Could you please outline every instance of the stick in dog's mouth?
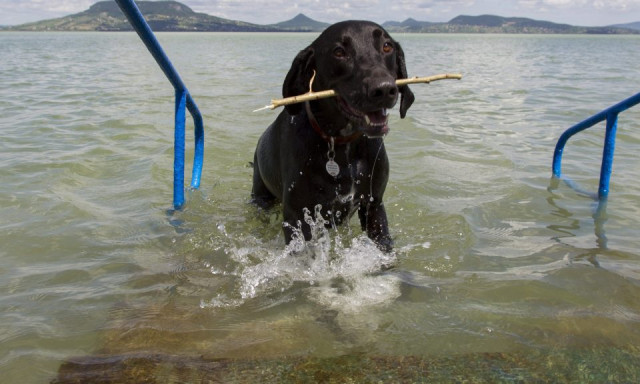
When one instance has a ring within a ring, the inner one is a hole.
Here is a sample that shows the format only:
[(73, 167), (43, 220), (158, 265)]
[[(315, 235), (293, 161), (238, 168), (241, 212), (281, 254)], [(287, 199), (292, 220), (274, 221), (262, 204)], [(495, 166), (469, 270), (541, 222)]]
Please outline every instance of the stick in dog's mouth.
[[(334, 97), (338, 95), (334, 90), (329, 90), (314, 92), (311, 89), (311, 85), (315, 76), (315, 72), (311, 80), (309, 89), (310, 91), (304, 94), (281, 99), (272, 99), (270, 104), (253, 111), (254, 112), (270, 109), (272, 110), (279, 107), (287, 105), (325, 98)], [(462, 79), (462, 74), (440, 74), (427, 77), (415, 77), (403, 79), (396, 79), (396, 85), (399, 86), (411, 84), (424, 83), (428, 84), (434, 81), (448, 79)]]

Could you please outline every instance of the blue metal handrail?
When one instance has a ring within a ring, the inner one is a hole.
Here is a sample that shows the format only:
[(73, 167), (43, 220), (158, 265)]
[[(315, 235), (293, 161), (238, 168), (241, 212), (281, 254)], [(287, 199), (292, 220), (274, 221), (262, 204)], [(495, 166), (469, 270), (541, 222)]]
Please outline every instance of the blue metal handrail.
[(162, 70), (175, 89), (175, 125), (174, 148), (174, 186), (173, 204), (175, 209), (180, 209), (185, 202), (184, 193), (184, 169), (185, 147), (185, 107), (189, 110), (194, 121), (195, 150), (192, 174), (191, 187), (195, 189), (199, 188), (202, 170), (204, 150), (204, 133), (202, 117), (198, 108), (182, 80), (163, 50), (158, 41), (133, 0), (115, 0)]
[(552, 169), (554, 178), (561, 178), (561, 161), (564, 148), (566, 143), (570, 137), (596, 124), (606, 120), (606, 129), (598, 193), (598, 199), (603, 200), (608, 198), (610, 178), (612, 170), (616, 131), (617, 130), (618, 114), (640, 103), (640, 93), (635, 95), (616, 104), (567, 129), (560, 137), (556, 145), (554, 153)]

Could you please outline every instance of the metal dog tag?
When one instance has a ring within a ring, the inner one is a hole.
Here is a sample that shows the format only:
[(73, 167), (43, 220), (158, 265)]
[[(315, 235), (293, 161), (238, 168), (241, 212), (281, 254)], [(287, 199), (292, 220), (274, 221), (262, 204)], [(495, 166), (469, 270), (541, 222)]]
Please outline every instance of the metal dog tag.
[(326, 164), (326, 169), (329, 175), (335, 177), (339, 174), (340, 170), (339, 166), (333, 159), (329, 159)]

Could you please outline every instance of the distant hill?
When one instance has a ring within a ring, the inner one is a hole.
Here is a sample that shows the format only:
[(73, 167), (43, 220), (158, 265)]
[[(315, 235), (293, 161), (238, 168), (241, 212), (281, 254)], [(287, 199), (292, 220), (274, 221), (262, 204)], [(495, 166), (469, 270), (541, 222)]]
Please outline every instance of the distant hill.
[(558, 24), (546, 21), (541, 21), (525, 18), (505, 17), (490, 15), (471, 16), (461, 15), (449, 21), (448, 24), (456, 28), (465, 29), (472, 29), (480, 28), (488, 32), (497, 31), (505, 33), (572, 33), (573, 26), (566, 24)]
[[(176, 1), (137, 1), (136, 4), (152, 29), (156, 31), (248, 31), (252, 32), (273, 31), (271, 27), (259, 25), (238, 21), (229, 20), (201, 13), (197, 13), (187, 6)], [(93, 5), (86, 11), (60, 18), (19, 25), (8, 28), (12, 30), (37, 31), (122, 31), (133, 30), (118, 6), (114, 1), (101, 1)]]
[(604, 27), (582, 27), (517, 17), (504, 17), (492, 15), (469, 16), (465, 15), (460, 15), (445, 23), (438, 23), (420, 22), (409, 19), (402, 23), (392, 22), (387, 22), (383, 25), (391, 32), (441, 33), (504, 33), (567, 34), (583, 34), (587, 33), (598, 34), (622, 34), (635, 33), (633, 30), (616, 26)]
[(308, 17), (301, 13), (294, 17), (293, 19), (275, 24), (269, 26), (280, 30), (293, 31), (300, 31), (319, 32), (323, 30), (331, 24), (322, 22), (316, 21)]
[[(640, 22), (604, 27), (581, 27), (523, 18), (488, 15), (472, 16), (460, 15), (445, 23), (436, 23), (409, 18), (401, 22), (389, 21), (382, 25), (391, 32), (432, 33), (519, 33), (628, 34), (640, 34)], [(295, 31), (318, 32), (324, 30), (329, 24), (311, 19), (301, 13), (291, 20), (269, 25), (261, 25), (226, 19), (196, 12), (187, 6), (176, 1), (136, 1), (137, 5), (151, 27), (155, 31), (209, 31), (260, 32)], [(133, 30), (115, 1), (99, 1), (85, 11), (60, 18), (2, 28), (2, 30), (37, 31), (126, 31)]]
[(512, 33), (535, 33), (568, 34), (625, 34), (630, 32), (622, 28), (610, 27), (586, 27), (535, 20), (527, 18), (513, 17), (505, 17), (490, 15), (471, 16), (461, 15), (449, 21), (447, 25), (451, 32), (467, 32)]
[(435, 23), (426, 21), (418, 21), (412, 18), (409, 18), (401, 22), (392, 21), (388, 21), (382, 24), (384, 28), (391, 32), (420, 32), (425, 29), (439, 23)]
[(635, 30), (640, 30), (640, 20), (639, 22), (635, 22), (623, 24), (619, 24), (610, 26), (610, 27), (617, 28), (623, 28)]

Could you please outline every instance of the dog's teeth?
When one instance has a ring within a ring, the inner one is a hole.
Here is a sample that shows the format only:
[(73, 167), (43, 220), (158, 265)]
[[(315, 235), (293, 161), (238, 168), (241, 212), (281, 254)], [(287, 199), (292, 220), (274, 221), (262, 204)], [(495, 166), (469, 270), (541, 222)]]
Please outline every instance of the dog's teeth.
[(388, 116), (388, 111), (385, 107), (382, 112), (384, 116)]
[(371, 122), (369, 117), (370, 116), (366, 115), (364, 117), (367, 125), (370, 125)]

